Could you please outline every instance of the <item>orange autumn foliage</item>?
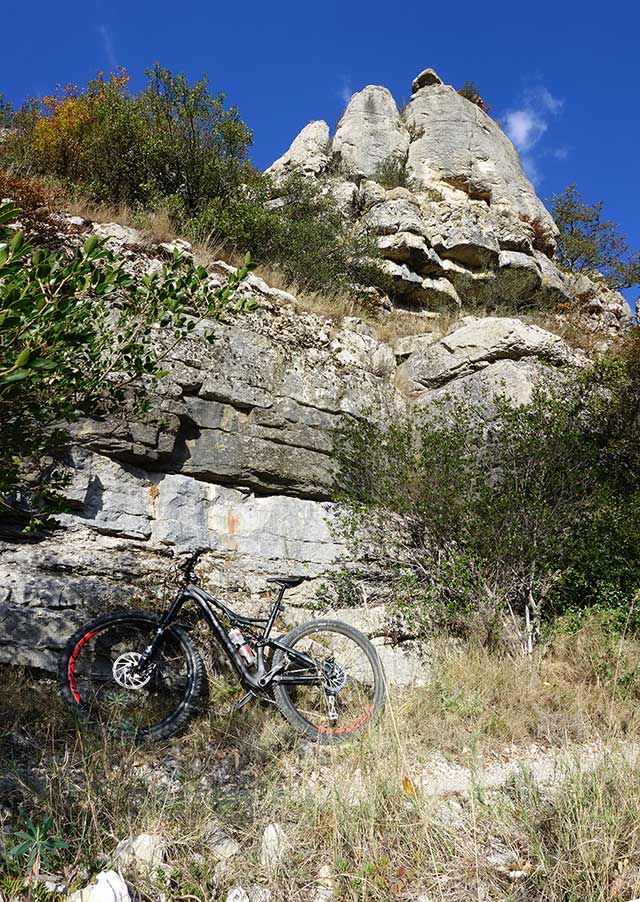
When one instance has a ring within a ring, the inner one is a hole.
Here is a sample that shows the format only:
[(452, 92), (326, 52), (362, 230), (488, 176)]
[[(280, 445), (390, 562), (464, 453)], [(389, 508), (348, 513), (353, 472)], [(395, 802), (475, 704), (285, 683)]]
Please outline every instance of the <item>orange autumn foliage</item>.
[(40, 113), (35, 123), (33, 137), (33, 147), (47, 170), (61, 176), (69, 175), (71, 168), (91, 130), (100, 106), (109, 92), (123, 93), (129, 80), (127, 72), (123, 69), (118, 69), (105, 80), (104, 73), (100, 72), (84, 91), (71, 84), (51, 95), (45, 96), (40, 100)]

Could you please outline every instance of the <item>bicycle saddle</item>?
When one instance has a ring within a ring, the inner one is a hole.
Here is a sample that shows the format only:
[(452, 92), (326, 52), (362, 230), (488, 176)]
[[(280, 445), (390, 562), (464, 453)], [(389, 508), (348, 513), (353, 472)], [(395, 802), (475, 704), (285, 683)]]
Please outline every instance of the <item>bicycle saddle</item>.
[(284, 588), (293, 588), (305, 581), (306, 577), (272, 577), (265, 580), (269, 583), (274, 583)]

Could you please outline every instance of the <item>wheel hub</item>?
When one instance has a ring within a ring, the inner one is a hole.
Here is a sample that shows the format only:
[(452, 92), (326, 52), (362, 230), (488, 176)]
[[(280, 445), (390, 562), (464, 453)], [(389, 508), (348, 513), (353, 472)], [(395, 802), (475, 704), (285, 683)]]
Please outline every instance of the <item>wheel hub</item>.
[(325, 661), (324, 672), (324, 683), (325, 691), (333, 695), (337, 694), (346, 686), (347, 680), (347, 671), (333, 660)]
[(151, 678), (151, 670), (148, 668), (144, 670), (137, 671), (136, 668), (142, 658), (142, 654), (135, 652), (125, 652), (117, 657), (113, 664), (113, 676), (115, 681), (124, 688), (129, 689), (139, 689), (146, 685)]

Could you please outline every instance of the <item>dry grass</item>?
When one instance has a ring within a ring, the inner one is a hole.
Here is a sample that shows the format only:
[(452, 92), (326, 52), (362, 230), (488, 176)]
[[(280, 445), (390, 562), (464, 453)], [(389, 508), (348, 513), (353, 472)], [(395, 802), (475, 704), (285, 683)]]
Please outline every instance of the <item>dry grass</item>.
[[(38, 820), (52, 814), (55, 834), (68, 841), (54, 868), (73, 887), (85, 884), (90, 874), (106, 866), (119, 839), (142, 832), (159, 832), (167, 841), (167, 866), (155, 874), (127, 874), (141, 899), (223, 899), (234, 884), (270, 888), (272, 902), (316, 902), (322, 865), (332, 876), (337, 899), (359, 902), (418, 898), (421, 892), (434, 899), (536, 899), (590, 902), (630, 899), (640, 888), (640, 776), (625, 750), (640, 736), (638, 640), (615, 640), (594, 620), (573, 636), (560, 635), (544, 653), (529, 661), (497, 655), (472, 645), (446, 650), (433, 665), (433, 682), (422, 690), (394, 692), (381, 722), (359, 741), (324, 750), (297, 741), (273, 707), (254, 705), (234, 715), (229, 704), (236, 689), (222, 679), (214, 682), (207, 711), (177, 740), (139, 749), (75, 730), (57, 698), (54, 682), (14, 669), (4, 675), (0, 715), (4, 778), (1, 784), (6, 828), (17, 829), (19, 807)], [(594, 741), (612, 750), (590, 766), (572, 766), (570, 756), (552, 790), (540, 788), (523, 769), (499, 788), (487, 790), (473, 776), (480, 764), (530, 752), (532, 740), (538, 747), (572, 751)], [(281, 865), (272, 870), (260, 860), (262, 830), (271, 822), (280, 822), (288, 838)], [(469, 769), (471, 792), (433, 796), (429, 789), (439, 766)], [(242, 852), (220, 867), (210, 839), (217, 828), (239, 842)], [(0, 889), (18, 899), (24, 872), (16, 862), (4, 864)]]

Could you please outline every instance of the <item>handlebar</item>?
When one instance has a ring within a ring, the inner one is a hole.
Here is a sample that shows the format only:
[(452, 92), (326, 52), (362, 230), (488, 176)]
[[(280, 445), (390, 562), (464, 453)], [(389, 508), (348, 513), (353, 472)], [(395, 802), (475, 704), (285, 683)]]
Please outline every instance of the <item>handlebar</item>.
[(187, 579), (192, 579), (194, 575), (193, 571), (199, 559), (205, 551), (210, 550), (206, 548), (197, 549), (193, 554), (191, 554), (184, 564), (180, 565), (178, 569), (184, 574)]

